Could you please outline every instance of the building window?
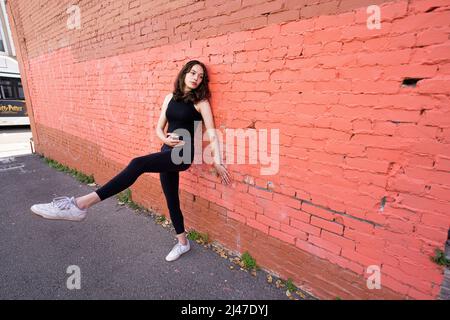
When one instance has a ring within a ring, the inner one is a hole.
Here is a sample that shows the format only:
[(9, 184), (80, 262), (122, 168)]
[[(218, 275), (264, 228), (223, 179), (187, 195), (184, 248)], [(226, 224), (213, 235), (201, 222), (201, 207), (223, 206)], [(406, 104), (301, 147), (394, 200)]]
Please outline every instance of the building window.
[(0, 78), (0, 93), (1, 99), (9, 99), (14, 100), (19, 99), (24, 100), (23, 88), (22, 87), (20, 79), (10, 78)]
[(18, 80), (18, 98), (22, 100), (26, 99), (25, 98), (22, 85), (20, 80), (19, 82)]

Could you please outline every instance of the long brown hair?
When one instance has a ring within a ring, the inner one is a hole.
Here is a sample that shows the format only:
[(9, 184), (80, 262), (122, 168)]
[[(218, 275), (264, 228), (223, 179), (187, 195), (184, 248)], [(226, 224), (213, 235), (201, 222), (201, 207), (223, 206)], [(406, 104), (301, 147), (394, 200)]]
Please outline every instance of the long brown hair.
[[(185, 64), (178, 74), (177, 78), (174, 83), (174, 87), (173, 98), (176, 101), (191, 102), (196, 103), (206, 98), (210, 98), (211, 95), (208, 84), (209, 83), (209, 79), (206, 67), (203, 63), (197, 60), (191, 60)], [(187, 93), (184, 92), (185, 86), (185, 82), (184, 82), (186, 74), (191, 71), (191, 68), (198, 63), (203, 69), (204, 74), (201, 82), (199, 86), (195, 89), (191, 90)]]

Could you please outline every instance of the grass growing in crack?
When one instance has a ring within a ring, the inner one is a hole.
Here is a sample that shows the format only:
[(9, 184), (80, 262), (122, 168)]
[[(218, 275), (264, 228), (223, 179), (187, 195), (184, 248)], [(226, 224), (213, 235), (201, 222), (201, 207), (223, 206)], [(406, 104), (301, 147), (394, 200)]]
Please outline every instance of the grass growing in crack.
[(156, 222), (158, 223), (162, 223), (166, 221), (166, 217), (164, 215), (160, 215), (156, 217)]
[(297, 291), (297, 288), (293, 283), (291, 278), (289, 278), (286, 282), (285, 280), (285, 285), (287, 289), (291, 292), (293, 292)]
[(189, 231), (187, 235), (187, 238), (193, 241), (206, 244), (209, 243), (209, 236), (207, 233), (203, 233), (197, 232), (198, 231), (192, 229), (192, 230)]
[(119, 204), (124, 204), (128, 205), (131, 209), (136, 210), (146, 210), (145, 208), (137, 204), (132, 200), (131, 189), (127, 188), (127, 189), (121, 192), (116, 196), (119, 202)]
[(54, 160), (46, 157), (44, 157), (44, 160), (48, 166), (62, 172), (68, 173), (77, 179), (79, 182), (89, 184), (89, 183), (93, 183), (95, 182), (94, 177), (93, 175), (89, 175), (89, 176), (81, 172), (74, 169), (72, 169)]
[(244, 263), (244, 267), (247, 269), (253, 269), (257, 267), (255, 259), (254, 259), (247, 251), (243, 253), (241, 257), (241, 261)]
[(441, 249), (437, 248), (435, 250), (435, 256), (432, 256), (431, 259), (434, 262), (439, 265), (443, 266), (450, 267), (450, 260), (446, 258), (445, 254)]
[(124, 204), (127, 204), (132, 201), (131, 198), (131, 191), (128, 187), (127, 189), (121, 192), (117, 195), (117, 199), (120, 200), (118, 201)]

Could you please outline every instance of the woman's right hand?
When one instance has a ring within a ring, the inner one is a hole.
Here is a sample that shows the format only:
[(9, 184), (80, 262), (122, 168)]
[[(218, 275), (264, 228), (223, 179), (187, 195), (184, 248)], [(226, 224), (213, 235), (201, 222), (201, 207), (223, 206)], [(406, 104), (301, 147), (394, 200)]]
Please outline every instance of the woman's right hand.
[(179, 138), (176, 134), (170, 133), (168, 133), (167, 136), (164, 141), (165, 144), (171, 147), (180, 146), (184, 145), (185, 142), (181, 140), (179, 140)]
[(232, 179), (232, 178), (230, 174), (226, 168), (226, 166), (222, 164), (218, 164), (214, 163), (213, 165), (216, 170), (216, 175), (221, 177), (221, 182), (227, 185), (231, 183)]

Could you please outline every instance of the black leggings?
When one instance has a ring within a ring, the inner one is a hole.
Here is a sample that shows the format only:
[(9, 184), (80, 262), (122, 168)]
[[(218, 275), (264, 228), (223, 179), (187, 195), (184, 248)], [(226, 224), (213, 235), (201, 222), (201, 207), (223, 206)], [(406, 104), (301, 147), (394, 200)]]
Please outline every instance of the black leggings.
[[(159, 152), (150, 154), (132, 159), (126, 168), (104, 185), (95, 191), (102, 201), (124, 190), (133, 184), (142, 173), (149, 172), (160, 172), (160, 179), (162, 188), (166, 198), (168, 208), (170, 213), (170, 217), (177, 234), (181, 234), (185, 231), (184, 226), (184, 219), (180, 207), (179, 194), (179, 172), (188, 169), (192, 163), (193, 157), (191, 157), (191, 163), (186, 163), (174, 164), (171, 159), (171, 151), (173, 148), (164, 144)], [(184, 153), (181, 151), (180, 156)]]

